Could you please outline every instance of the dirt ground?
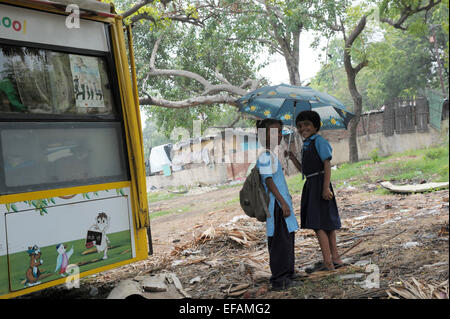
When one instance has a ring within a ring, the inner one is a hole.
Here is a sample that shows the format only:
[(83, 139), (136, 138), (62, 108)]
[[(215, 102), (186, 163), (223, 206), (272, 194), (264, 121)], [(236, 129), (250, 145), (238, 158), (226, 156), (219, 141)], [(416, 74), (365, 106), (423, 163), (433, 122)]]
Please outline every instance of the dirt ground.
[[(343, 228), (337, 232), (338, 247), (348, 265), (333, 271), (320, 271), (307, 274), (304, 270), (321, 260), (321, 253), (313, 231), (300, 229), (296, 234), (296, 267), (298, 274), (296, 286), (283, 291), (271, 291), (268, 281), (270, 274), (264, 224), (245, 216), (239, 206), (238, 197), (240, 186), (201, 192), (193, 195), (189, 193), (172, 200), (151, 204), (152, 212), (178, 209), (182, 211), (151, 219), (151, 230), (154, 253), (147, 260), (122, 267), (82, 279), (80, 289), (69, 290), (61, 286), (28, 295), (22, 298), (105, 298), (118, 282), (127, 278), (165, 273), (175, 273), (182, 283), (184, 290), (194, 298), (261, 298), (352, 299), (375, 298), (448, 298), (449, 245), (448, 241), (449, 203), (449, 191), (445, 190), (418, 194), (375, 194), (376, 185), (367, 185), (362, 188), (348, 187), (344, 185), (335, 190)], [(294, 206), (297, 210), (300, 205), (300, 194), (293, 196)]]

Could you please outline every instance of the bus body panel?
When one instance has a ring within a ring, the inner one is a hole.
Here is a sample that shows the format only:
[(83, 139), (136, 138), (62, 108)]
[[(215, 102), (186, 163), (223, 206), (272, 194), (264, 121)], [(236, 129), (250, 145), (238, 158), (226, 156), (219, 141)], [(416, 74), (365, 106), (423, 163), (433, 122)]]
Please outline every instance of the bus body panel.
[(109, 51), (108, 45), (103, 23), (84, 19), (80, 19), (79, 25), (74, 24), (69, 17), (30, 9), (25, 9), (8, 5), (4, 5), (0, 4), (0, 30), (1, 38), (12, 40), (36, 43), (81, 49), (86, 49), (106, 52)]
[[(22, 192), (12, 192), (0, 194), (0, 298), (11, 298), (61, 284), (73, 285), (73, 280), (148, 258), (148, 247), (147, 228), (149, 224), (139, 107), (136, 94), (137, 90), (130, 78), (122, 19), (114, 14), (107, 17), (92, 14), (80, 20), (80, 28), (70, 28), (70, 14), (53, 7), (21, 1), (0, 0), (0, 43), (12, 46), (23, 45), (41, 49), (59, 50), (71, 54), (84, 54), (107, 57), (113, 70), (113, 81), (118, 85), (113, 87), (118, 115), (123, 126), (123, 143), (130, 176), (128, 180), (61, 187)], [(108, 228), (103, 230), (104, 223), (108, 223)], [(50, 120), (57, 121), (57, 115)]]
[[(131, 214), (123, 214), (130, 211), (129, 199), (129, 188), (119, 188), (95, 192), (48, 198), (9, 204), (9, 212), (1, 212), (5, 215), (6, 223), (7, 243), (9, 266), (9, 283), (12, 291), (23, 289), (41, 283), (69, 276), (72, 272), (67, 266), (72, 265), (79, 267), (74, 269), (77, 273), (130, 259), (135, 257)], [(15, 211), (10, 207), (15, 205)]]

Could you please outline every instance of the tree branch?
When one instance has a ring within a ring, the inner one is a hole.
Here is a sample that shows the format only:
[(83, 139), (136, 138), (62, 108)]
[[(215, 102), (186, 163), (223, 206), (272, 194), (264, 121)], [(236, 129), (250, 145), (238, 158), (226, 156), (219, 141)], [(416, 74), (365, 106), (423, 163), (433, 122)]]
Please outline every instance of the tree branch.
[(165, 107), (170, 108), (187, 108), (200, 105), (211, 104), (228, 104), (233, 106), (237, 106), (236, 102), (236, 98), (231, 96), (222, 94), (218, 94), (210, 96), (200, 96), (193, 98), (186, 99), (181, 101), (172, 101), (159, 98), (152, 97), (147, 94), (147, 97), (141, 98), (139, 100), (140, 105), (152, 105)]
[(345, 46), (346, 48), (350, 48), (355, 40), (363, 30), (365, 27), (367, 18), (366, 15), (363, 15), (359, 21), (357, 25), (353, 30), (345, 42)]
[(356, 74), (368, 63), (366, 59), (362, 62), (356, 67), (354, 68), (352, 65), (350, 50), (354, 42), (364, 29), (366, 24), (367, 19), (366, 15), (363, 15), (355, 27), (350, 34), (348, 38), (345, 35), (345, 28), (341, 29), (344, 35), (345, 44), (344, 55), (344, 65), (349, 79), (356, 77)]
[(363, 59), (365, 60), (363, 61), (357, 65), (354, 69), (354, 70), (356, 74), (363, 68), (368, 65), (368, 61), (367, 59)]
[(441, 0), (430, 0), (427, 5), (413, 9), (412, 9), (410, 5), (403, 7), (401, 11), (400, 16), (397, 20), (398, 21), (393, 21), (392, 19), (386, 18), (381, 18), (380, 16), (380, 21), (383, 22), (387, 23), (395, 28), (403, 30), (407, 30), (408, 27), (403, 26), (403, 23), (411, 16), (419, 12), (424, 11), (427, 13), (430, 10), (441, 2)]
[(198, 82), (204, 87), (204, 91), (198, 96), (180, 101), (171, 101), (160, 98), (151, 97), (147, 94), (147, 98), (140, 98), (140, 104), (147, 105), (148, 104), (173, 108), (182, 108), (206, 104), (224, 103), (236, 106), (236, 96), (244, 96), (247, 92), (246, 87), (251, 86), (252, 90), (256, 89), (258, 82), (253, 80), (247, 80), (239, 87), (233, 85), (220, 74), (216, 68), (215, 72), (216, 76), (223, 84), (214, 85), (202, 76), (193, 72), (184, 70), (164, 69), (157, 69), (155, 65), (156, 56), (162, 37), (161, 35), (156, 41), (153, 48), (149, 63), (149, 71), (146, 77), (155, 76), (177, 76), (189, 78)]
[(122, 14), (122, 17), (125, 18), (126, 18), (131, 15), (138, 11), (141, 8), (147, 5), (148, 4), (152, 3), (156, 0), (144, 0), (142, 1), (131, 8)]
[(157, 52), (159, 48), (160, 43), (163, 37), (163, 35), (161, 35), (156, 41), (152, 50), (150, 61), (149, 65), (150, 69), (155, 69), (155, 61)]
[[(198, 26), (203, 26), (203, 23), (199, 20), (189, 16), (186, 16), (171, 12), (173, 13), (167, 13), (162, 15), (161, 17), (162, 19), (166, 18), (171, 20), (185, 23), (189, 23)], [(133, 23), (134, 23), (140, 20), (147, 20), (151, 21), (155, 24), (157, 22), (154, 17), (145, 12), (145, 13), (138, 14), (134, 16), (129, 20)]]
[[(271, 41), (266, 39), (260, 38), (248, 37), (244, 37), (246, 38), (228, 38), (225, 40), (230, 41), (256, 41), (262, 44), (266, 44), (276, 52), (282, 55), (283, 53), (278, 46)], [(274, 34), (271, 35), (275, 36)]]
[(252, 91), (258, 88), (260, 80), (247, 79), (240, 87), (242, 89), (249, 88), (250, 91)]
[(216, 67), (215, 71), (215, 75), (217, 79), (218, 79), (225, 84), (230, 85), (232, 84), (221, 74), (220, 73), (218, 67)]

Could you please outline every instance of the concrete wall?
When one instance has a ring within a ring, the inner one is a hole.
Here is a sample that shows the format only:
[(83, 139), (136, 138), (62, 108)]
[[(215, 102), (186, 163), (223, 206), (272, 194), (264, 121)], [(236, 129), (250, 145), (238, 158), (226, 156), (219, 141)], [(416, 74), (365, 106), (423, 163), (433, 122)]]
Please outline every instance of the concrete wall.
[[(428, 132), (424, 133), (399, 134), (395, 134), (392, 136), (386, 136), (382, 133), (377, 133), (368, 135), (358, 136), (357, 141), (358, 144), (359, 160), (370, 159), (370, 154), (374, 149), (378, 148), (378, 154), (381, 156), (387, 156), (397, 152), (401, 152), (409, 150), (419, 149), (436, 145), (441, 144), (441, 133), (431, 128)], [(348, 139), (347, 138), (337, 141), (331, 141), (330, 143), (333, 149), (333, 157), (332, 164), (334, 165), (350, 161), (349, 160), (349, 150)]]
[(228, 182), (227, 164), (216, 164), (212, 166), (206, 166), (173, 172), (171, 176), (157, 175), (151, 176), (147, 176), (146, 183), (147, 181), (147, 190), (151, 189), (152, 186), (159, 188), (182, 186), (190, 186), (202, 184), (210, 185)]
[[(438, 145), (443, 142), (445, 136), (448, 136), (448, 119), (442, 122), (441, 131), (436, 130), (432, 126), (428, 125), (428, 132), (417, 132), (401, 134), (394, 133), (391, 137), (383, 135), (383, 112), (377, 111), (369, 113), (363, 114), (357, 128), (358, 155), (360, 160), (370, 159), (370, 154), (373, 150), (378, 148), (378, 154), (381, 156), (387, 156), (397, 152), (424, 148)], [(319, 133), (329, 141), (333, 149), (333, 157), (332, 164), (335, 165), (349, 161), (349, 148), (348, 144), (349, 130), (328, 130)]]
[[(360, 160), (370, 159), (370, 154), (373, 150), (378, 148), (378, 154), (381, 156), (387, 156), (397, 152), (402, 152), (408, 150), (419, 149), (441, 144), (446, 139), (448, 142), (448, 137), (449, 119), (443, 121), (441, 131), (436, 130), (430, 126), (428, 132), (417, 132), (405, 134), (395, 134), (389, 137), (383, 134), (383, 112), (374, 112), (369, 115), (365, 113), (362, 117), (357, 130), (358, 134), (357, 140), (359, 156)], [(244, 179), (249, 166), (254, 159), (250, 154), (244, 154), (242, 157), (246, 163), (221, 163), (210, 166), (205, 166), (174, 172), (168, 177), (163, 175), (147, 176), (147, 190), (153, 186), (157, 188), (186, 185), (184, 186), (191, 186), (201, 184), (205, 184), (210, 185), (224, 183), (231, 180)], [(334, 131), (324, 131), (320, 132), (330, 143), (333, 149), (333, 156), (332, 165), (348, 162), (349, 158), (349, 153), (348, 138), (349, 134), (348, 130), (336, 130)], [(289, 164), (289, 176), (298, 173), (291, 161)], [(287, 172), (284, 161), (282, 163), (286, 174)], [(234, 154), (238, 156), (241, 152)]]
[[(382, 111), (371, 111), (373, 112), (362, 114), (362, 115), (358, 124), (357, 131), (357, 136), (369, 135), (383, 132), (383, 115), (384, 115)], [(329, 130), (319, 131), (322, 136), (326, 138), (330, 142), (338, 142), (345, 139), (349, 139), (349, 130), (342, 130)]]

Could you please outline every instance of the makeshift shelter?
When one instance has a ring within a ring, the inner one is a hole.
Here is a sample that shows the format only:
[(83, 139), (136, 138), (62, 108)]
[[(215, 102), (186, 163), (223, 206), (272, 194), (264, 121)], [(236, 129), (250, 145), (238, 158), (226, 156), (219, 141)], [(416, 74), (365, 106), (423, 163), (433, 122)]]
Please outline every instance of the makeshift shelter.
[(170, 168), (172, 164), (171, 153), (173, 145), (169, 143), (170, 144), (166, 144), (154, 147), (150, 149), (149, 164), (149, 168), (150, 174), (154, 174), (163, 171), (165, 175), (170, 175)]

